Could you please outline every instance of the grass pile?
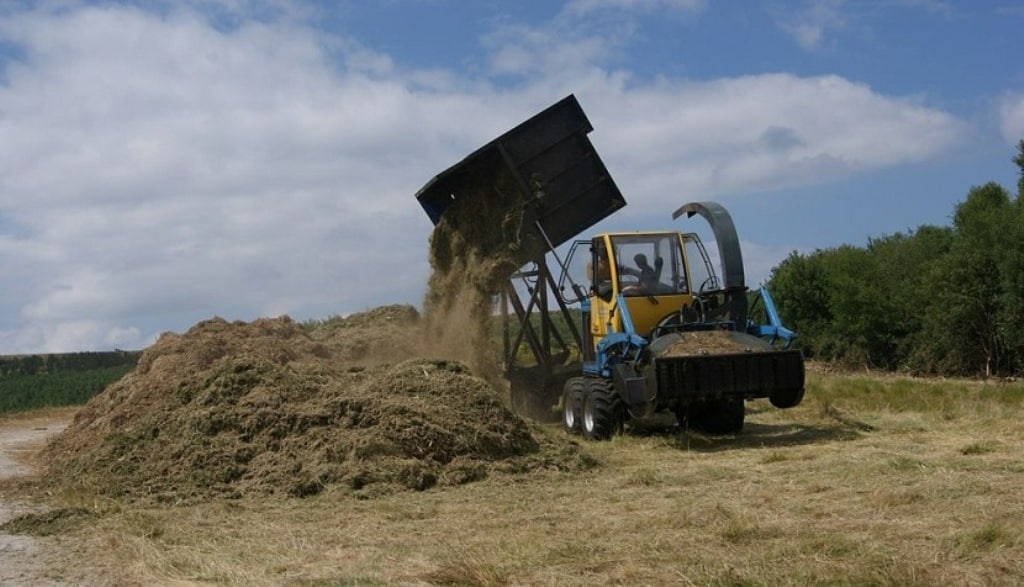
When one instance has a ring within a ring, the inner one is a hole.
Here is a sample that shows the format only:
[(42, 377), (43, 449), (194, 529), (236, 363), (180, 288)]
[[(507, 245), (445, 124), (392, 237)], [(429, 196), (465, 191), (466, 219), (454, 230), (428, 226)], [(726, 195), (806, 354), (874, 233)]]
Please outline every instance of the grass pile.
[(237, 497), (252, 493), (309, 496), (334, 487), (368, 496), (400, 489), (420, 490), (482, 479), (495, 470), (570, 469), (588, 463), (567, 439), (541, 438), (550, 433), (532, 427), (510, 411), (499, 393), (501, 366), (488, 330), (492, 315), (493, 299), (515, 270), (544, 250), (523, 228), (527, 210), (511, 177), (476, 179), (445, 213), (430, 240), (431, 277), (425, 302), (425, 320), (410, 306), (384, 306), (359, 315), (329, 320), (309, 332), (286, 318), (229, 323), (219, 318), (202, 322), (183, 335), (166, 334), (144, 353), (136, 370), (95, 398), (79, 413), (72, 425), (47, 448), (52, 481), (66, 485), (80, 485), (102, 494), (176, 502), (218, 495)]
[[(274, 495), (307, 496), (331, 489), (363, 496), (460, 484), (485, 478), (492, 471), (528, 471), (537, 468), (572, 468), (582, 462), (570, 442), (539, 438), (547, 433), (532, 427), (506, 408), (500, 393), (458, 361), (401, 355), (401, 341), (419, 339), (415, 311), (392, 308), (353, 316), (312, 337), (287, 317), (230, 323), (221, 319), (205, 320), (183, 334), (165, 334), (143, 354), (136, 369), (84, 406), (70, 426), (47, 446), (48, 482), (64, 487), (78, 487), (101, 495), (177, 503), (216, 496)], [(363, 339), (390, 349), (384, 361), (375, 361), (365, 348), (356, 353), (347, 341)], [(380, 326), (382, 313), (396, 318), (391, 334), (398, 347), (389, 347), (385, 340), (389, 330)]]
[(315, 325), (309, 332), (310, 337), (326, 346), (334, 357), (347, 363), (371, 365), (383, 362), (392, 362), (430, 354), (419, 328), (421, 316), (415, 307), (407, 305), (386, 305), (344, 317), (336, 316)]

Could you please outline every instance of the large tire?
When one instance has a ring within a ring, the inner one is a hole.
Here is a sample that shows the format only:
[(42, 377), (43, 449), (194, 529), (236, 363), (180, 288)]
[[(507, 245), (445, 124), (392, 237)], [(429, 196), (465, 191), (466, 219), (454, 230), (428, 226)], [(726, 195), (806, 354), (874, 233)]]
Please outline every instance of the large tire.
[(564, 387), (562, 401), (563, 426), (567, 432), (574, 435), (582, 433), (582, 418), (583, 404), (586, 388), (585, 378), (581, 377), (573, 377), (567, 381)]
[(715, 435), (737, 434), (742, 430), (745, 417), (745, 404), (743, 399), (725, 399), (721, 400), (712, 400), (687, 408), (684, 417), (679, 417), (680, 423), (702, 432)]
[(624, 405), (613, 388), (610, 381), (594, 378), (586, 378), (583, 402), (582, 419), (583, 435), (590, 440), (607, 440), (621, 430), (624, 419)]

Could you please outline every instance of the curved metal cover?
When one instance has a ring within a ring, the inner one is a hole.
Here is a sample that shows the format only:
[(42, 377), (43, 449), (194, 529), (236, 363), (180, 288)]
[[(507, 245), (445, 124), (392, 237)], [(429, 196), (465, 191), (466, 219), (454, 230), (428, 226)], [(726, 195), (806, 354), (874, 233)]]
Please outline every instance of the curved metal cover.
[(480, 148), (433, 178), (417, 192), (416, 197), (433, 223), (437, 224), (447, 209), (462, 198), (486, 198), (488, 205), (511, 211), (522, 207), (530, 212), (527, 222), (522, 223), (520, 236), (536, 231), (534, 221), (542, 227), (552, 248), (564, 243), (625, 205), (625, 200), (587, 136), (593, 128), (573, 94), (563, 99)]
[(746, 328), (748, 313), (744, 269), (738, 236), (731, 217), (725, 208), (714, 202), (693, 202), (682, 206), (673, 213), (673, 221), (684, 214), (690, 217), (699, 213), (710, 224), (718, 246), (724, 280), (725, 309), (739, 330)]
[(741, 251), (737, 233), (731, 217), (724, 207), (714, 202), (693, 202), (682, 206), (671, 215), (674, 221), (684, 214), (690, 217), (699, 213), (710, 225), (715, 237), (721, 259), (725, 289), (745, 288), (745, 277)]

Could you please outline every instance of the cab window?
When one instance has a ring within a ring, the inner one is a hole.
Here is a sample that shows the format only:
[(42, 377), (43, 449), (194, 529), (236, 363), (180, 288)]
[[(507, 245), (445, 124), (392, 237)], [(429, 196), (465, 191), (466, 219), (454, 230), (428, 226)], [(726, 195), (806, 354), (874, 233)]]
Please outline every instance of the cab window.
[(639, 296), (689, 293), (689, 286), (686, 278), (685, 265), (678, 235), (672, 233), (653, 235), (623, 235), (612, 237), (614, 252), (618, 265), (617, 269), (619, 291), (626, 296)]

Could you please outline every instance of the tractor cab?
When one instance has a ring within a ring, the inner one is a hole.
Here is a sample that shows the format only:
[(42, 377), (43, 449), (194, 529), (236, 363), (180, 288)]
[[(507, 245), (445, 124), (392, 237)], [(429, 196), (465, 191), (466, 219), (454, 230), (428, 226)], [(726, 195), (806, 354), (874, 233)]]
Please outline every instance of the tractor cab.
[[(609, 333), (630, 330), (646, 337), (664, 320), (679, 313), (681, 308), (692, 306), (696, 295), (719, 288), (719, 281), (704, 245), (696, 234), (666, 231), (661, 232), (608, 233), (598, 235), (589, 240), (575, 241), (568, 254), (558, 289), (565, 303), (584, 302), (584, 311), (589, 311), (589, 339), (596, 342)], [(629, 312), (617, 311), (620, 295)], [(622, 323), (631, 319), (631, 329)], [(585, 287), (569, 287), (570, 283)]]

